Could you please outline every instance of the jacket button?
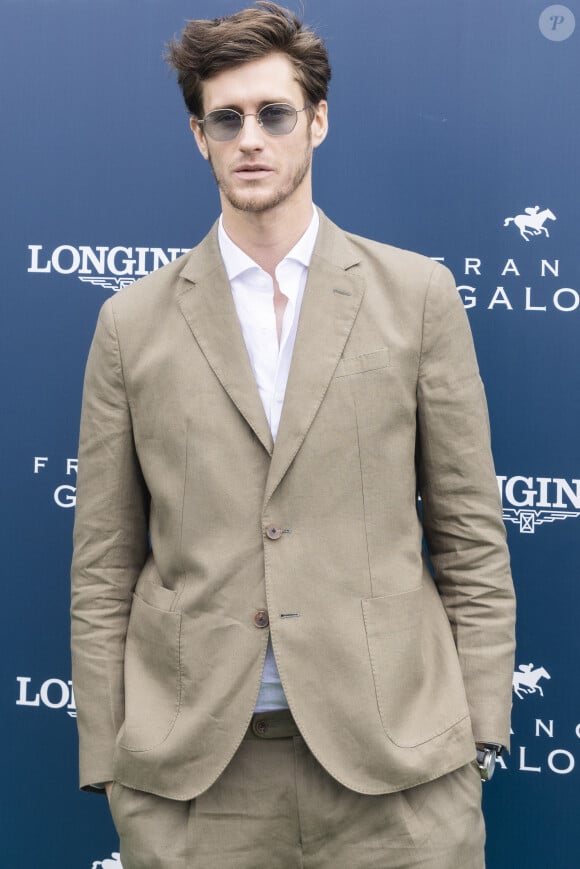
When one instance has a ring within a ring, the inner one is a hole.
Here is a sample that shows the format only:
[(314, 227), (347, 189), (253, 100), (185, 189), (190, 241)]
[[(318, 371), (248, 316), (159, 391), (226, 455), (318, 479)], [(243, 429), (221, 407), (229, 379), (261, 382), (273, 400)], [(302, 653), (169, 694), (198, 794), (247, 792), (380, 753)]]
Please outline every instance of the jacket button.
[(259, 609), (261, 610), (257, 610), (254, 616), (254, 623), (256, 627), (261, 628), (266, 628), (269, 624), (269, 618), (267, 610)]
[(266, 528), (266, 534), (268, 538), (272, 540), (276, 540), (280, 538), (283, 532), (282, 529), (274, 525), (271, 525)]

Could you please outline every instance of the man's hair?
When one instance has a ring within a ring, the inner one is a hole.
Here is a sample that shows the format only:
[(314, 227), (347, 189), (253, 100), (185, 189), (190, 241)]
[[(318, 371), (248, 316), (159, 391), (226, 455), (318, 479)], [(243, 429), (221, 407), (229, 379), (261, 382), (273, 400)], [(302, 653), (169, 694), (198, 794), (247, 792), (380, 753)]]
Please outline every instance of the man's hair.
[(309, 103), (314, 105), (326, 98), (331, 72), (327, 51), (321, 38), (298, 19), (291, 11), (272, 2), (259, 1), (255, 6), (225, 17), (208, 20), (192, 20), (188, 22), (179, 39), (173, 39), (167, 46), (166, 60), (177, 72), (177, 77), (188, 111), (197, 118), (203, 116), (202, 86), (205, 81), (222, 72), (276, 52), (285, 54), (293, 65), (297, 81), (301, 86)]

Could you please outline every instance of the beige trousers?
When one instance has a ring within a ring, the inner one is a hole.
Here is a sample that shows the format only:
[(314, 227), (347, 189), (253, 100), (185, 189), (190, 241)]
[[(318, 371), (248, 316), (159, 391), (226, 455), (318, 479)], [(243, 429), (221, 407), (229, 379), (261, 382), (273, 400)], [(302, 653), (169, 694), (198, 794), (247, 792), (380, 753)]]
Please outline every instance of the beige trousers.
[(396, 793), (376, 796), (358, 794), (339, 784), (318, 763), (301, 737), (260, 738), (250, 731), (228, 767), (212, 787), (193, 801), (175, 801), (129, 789), (115, 782), (111, 797), (111, 811), (121, 839), (121, 858), (124, 869), (484, 869), (484, 826), (481, 808), (481, 784), (478, 772), (471, 764), (429, 783)]

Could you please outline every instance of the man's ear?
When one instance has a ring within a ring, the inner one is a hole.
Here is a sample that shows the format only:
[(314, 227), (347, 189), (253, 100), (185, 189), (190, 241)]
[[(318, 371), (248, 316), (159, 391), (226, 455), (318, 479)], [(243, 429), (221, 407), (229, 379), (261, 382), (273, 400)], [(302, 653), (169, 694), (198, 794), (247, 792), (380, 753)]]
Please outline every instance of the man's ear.
[(198, 148), (204, 159), (209, 160), (209, 152), (207, 146), (207, 142), (201, 126), (195, 117), (191, 116), (189, 121), (190, 127), (195, 139)]
[(326, 100), (321, 100), (317, 105), (313, 106), (314, 115), (311, 123), (312, 143), (314, 148), (318, 147), (323, 142), (327, 135), (328, 131), (328, 104)]

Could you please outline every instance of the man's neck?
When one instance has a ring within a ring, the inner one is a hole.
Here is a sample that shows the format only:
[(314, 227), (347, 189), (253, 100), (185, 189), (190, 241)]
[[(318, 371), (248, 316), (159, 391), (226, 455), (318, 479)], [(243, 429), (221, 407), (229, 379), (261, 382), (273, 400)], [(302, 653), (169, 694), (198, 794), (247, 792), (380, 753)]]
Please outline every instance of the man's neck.
[(276, 267), (301, 238), (311, 222), (313, 205), (309, 200), (298, 210), (293, 208), (290, 214), (287, 209), (281, 207), (258, 213), (244, 212), (233, 209), (224, 203), (223, 214), (223, 226), (229, 238), (274, 279)]

